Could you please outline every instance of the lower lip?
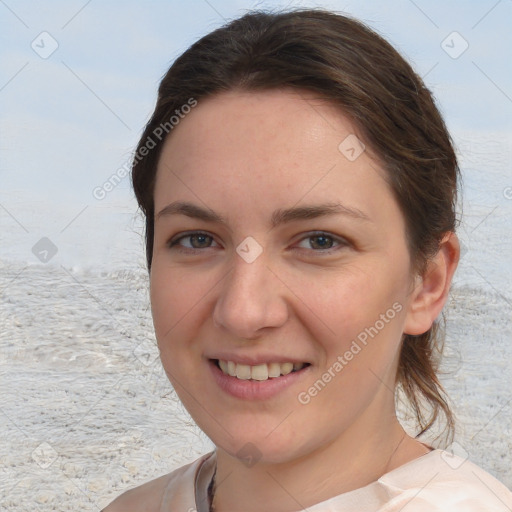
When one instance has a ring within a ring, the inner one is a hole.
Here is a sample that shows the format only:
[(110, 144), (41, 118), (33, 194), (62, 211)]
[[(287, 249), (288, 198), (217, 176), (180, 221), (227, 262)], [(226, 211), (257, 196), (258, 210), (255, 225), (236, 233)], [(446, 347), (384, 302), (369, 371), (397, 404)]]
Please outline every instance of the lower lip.
[(230, 395), (237, 398), (245, 400), (266, 400), (271, 398), (302, 380), (310, 367), (310, 365), (302, 369), (277, 378), (271, 378), (265, 381), (249, 380), (242, 380), (224, 373), (217, 365), (216, 361), (208, 360), (209, 366), (215, 380), (221, 389)]

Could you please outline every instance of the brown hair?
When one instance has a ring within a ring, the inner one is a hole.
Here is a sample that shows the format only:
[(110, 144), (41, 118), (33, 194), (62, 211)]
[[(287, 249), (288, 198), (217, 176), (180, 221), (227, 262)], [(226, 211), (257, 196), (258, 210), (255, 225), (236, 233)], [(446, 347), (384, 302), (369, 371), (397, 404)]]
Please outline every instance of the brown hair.
[[(161, 81), (155, 110), (144, 131), (136, 151), (132, 172), (133, 187), (141, 209), (146, 217), (146, 253), (148, 268), (151, 272), (154, 229), (154, 208), (153, 195), (157, 163), (164, 140), (162, 128), (169, 134), (174, 127), (170, 120), (194, 102), (215, 94), (234, 89), (257, 90), (288, 88), (313, 92), (336, 105), (356, 124), (367, 146), (377, 157), (384, 169), (396, 199), (406, 220), (408, 243), (415, 272), (424, 272), (428, 259), (436, 253), (443, 235), (455, 230), (456, 219), (455, 210), (459, 170), (449, 134), (430, 92), (412, 68), (388, 42), (360, 22), (345, 16), (318, 9), (301, 9), (275, 13), (252, 11), (201, 38), (176, 60)], [(443, 349), (436, 325), (420, 336), (404, 335), (396, 381), (411, 404), (420, 429), (418, 436), (430, 429), (442, 411), (449, 434), (453, 434), (454, 420), (437, 375), (437, 364)]]

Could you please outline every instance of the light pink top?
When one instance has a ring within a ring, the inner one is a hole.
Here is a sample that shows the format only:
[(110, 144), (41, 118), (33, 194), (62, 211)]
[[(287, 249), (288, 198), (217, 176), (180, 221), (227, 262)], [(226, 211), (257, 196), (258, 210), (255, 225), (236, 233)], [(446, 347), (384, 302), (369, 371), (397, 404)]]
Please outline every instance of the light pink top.
[[(434, 450), (384, 475), (376, 481), (362, 488), (339, 495), (307, 508), (307, 512), (468, 512), (512, 512), (512, 492), (496, 479), (469, 461), (442, 450)], [(215, 452), (210, 452), (192, 463), (182, 467), (169, 474), (158, 512), (208, 512), (207, 489), (215, 470), (216, 456)]]

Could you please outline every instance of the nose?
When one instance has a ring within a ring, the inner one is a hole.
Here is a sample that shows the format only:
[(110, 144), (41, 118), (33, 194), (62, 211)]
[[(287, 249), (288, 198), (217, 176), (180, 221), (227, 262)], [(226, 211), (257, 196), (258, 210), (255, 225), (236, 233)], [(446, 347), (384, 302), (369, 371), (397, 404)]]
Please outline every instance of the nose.
[(265, 259), (261, 256), (250, 264), (237, 255), (232, 269), (222, 281), (221, 288), (214, 308), (213, 319), (216, 326), (228, 331), (231, 336), (242, 339), (255, 339), (259, 337), (269, 328), (276, 328), (282, 326), (288, 318), (288, 309), (284, 293), (286, 288), (274, 272), (269, 268)]

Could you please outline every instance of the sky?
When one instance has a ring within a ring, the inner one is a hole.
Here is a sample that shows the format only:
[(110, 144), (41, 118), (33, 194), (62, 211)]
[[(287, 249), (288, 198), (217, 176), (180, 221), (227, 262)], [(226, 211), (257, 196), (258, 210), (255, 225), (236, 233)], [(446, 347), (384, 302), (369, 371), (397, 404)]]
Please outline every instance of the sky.
[[(462, 242), (462, 257), (455, 278), (455, 286), (468, 287), (455, 311), (456, 328), (448, 348), (469, 355), (464, 367), (470, 377), (485, 375), (475, 388), (473, 378), (464, 390), (465, 419), (479, 421), (480, 415), (493, 416), (493, 407), (500, 402), (501, 371), (506, 372), (512, 304), (512, 108), (512, 0), (349, 0), (311, 1), (187, 0), (0, 0), (0, 305), (9, 316), (19, 298), (22, 307), (11, 323), (25, 338), (41, 344), (53, 339), (44, 327), (55, 318), (63, 319), (55, 333), (68, 332), (74, 324), (67, 312), (79, 309), (85, 335), (102, 337), (109, 319), (87, 324), (98, 303), (121, 300), (117, 288), (103, 291), (113, 279), (100, 280), (106, 271), (120, 271), (121, 280), (124, 268), (144, 270), (143, 226), (127, 176), (108, 193), (103, 184), (129, 167), (132, 153), (155, 104), (158, 83), (174, 60), (201, 36), (252, 9), (276, 9), (290, 7), (323, 7), (357, 17), (385, 37), (406, 57), (433, 92), (457, 148), (463, 175), (459, 236)], [(74, 303), (72, 295), (64, 309), (52, 309), (47, 288), (62, 293), (71, 281), (92, 300)], [(28, 268), (32, 265), (47, 265), (49, 279), (33, 282)], [(145, 335), (147, 324), (134, 322), (134, 338)], [(99, 271), (94, 280), (81, 280), (79, 271)], [(19, 331), (18, 315), (25, 312), (28, 323)], [(136, 321), (148, 306), (136, 305), (134, 316)], [(51, 350), (52, 361), (59, 365), (59, 351)], [(17, 295), (5, 293), (7, 287), (19, 286)], [(123, 343), (111, 353), (128, 350)], [(91, 349), (85, 342), (86, 362)], [(62, 343), (62, 354), (67, 354), (66, 343)], [(96, 289), (82, 283), (96, 282)], [(41, 388), (40, 380), (29, 390)], [(79, 331), (77, 339), (87, 341)], [(162, 423), (168, 413), (162, 410)]]
[(154, 105), (158, 83), (175, 58), (201, 36), (253, 8), (322, 7), (354, 15), (382, 34), (409, 60), (433, 92), (460, 153), (465, 182), (464, 194), (470, 229), (490, 215), (504, 225), (512, 212), (512, 68), (510, 63), (512, 43), (512, 0), (477, 0), (440, 1), (436, 0), (342, 1), (282, 1), (268, 2), (235, 0), (147, 1), (51, 0), (47, 2), (0, 0), (1, 75), (0, 79), (0, 259), (21, 259), (34, 262), (33, 246), (38, 240), (48, 236), (58, 249), (57, 263), (66, 265), (124, 260), (140, 253), (141, 229), (128, 177), (104, 194), (96, 192), (118, 169), (128, 168), (132, 152)]

